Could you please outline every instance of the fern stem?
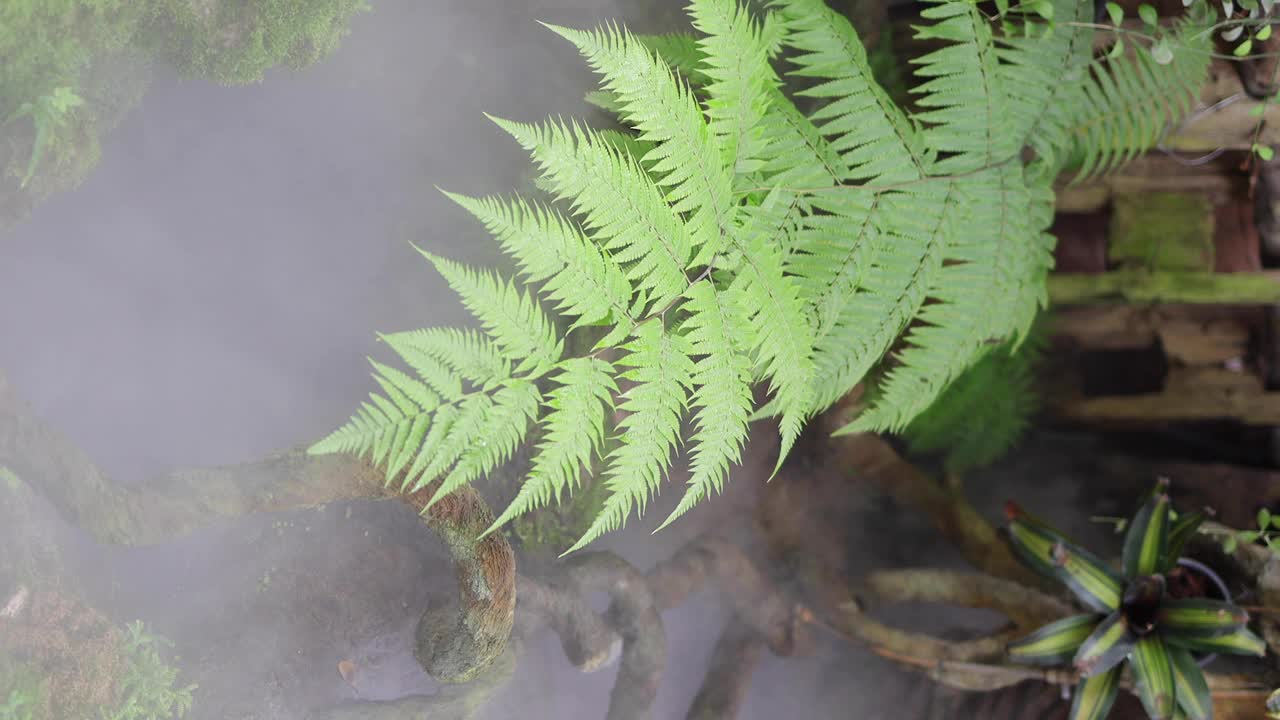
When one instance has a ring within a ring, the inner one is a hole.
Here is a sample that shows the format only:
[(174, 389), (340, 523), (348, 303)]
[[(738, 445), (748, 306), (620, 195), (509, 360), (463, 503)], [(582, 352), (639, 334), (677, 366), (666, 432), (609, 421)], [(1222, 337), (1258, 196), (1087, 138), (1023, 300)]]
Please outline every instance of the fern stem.
[(845, 183), (815, 187), (757, 186), (737, 190), (734, 194), (747, 195), (775, 190), (799, 195), (813, 195), (823, 193), (844, 191), (853, 188), (881, 193), (923, 185), (936, 181), (955, 180), (972, 177), (997, 169), (1001, 169), (1013, 164), (1021, 164), (1020, 158), (1008, 158), (1001, 161), (987, 164), (959, 173), (929, 175), (910, 180), (886, 184), (870, 183)]

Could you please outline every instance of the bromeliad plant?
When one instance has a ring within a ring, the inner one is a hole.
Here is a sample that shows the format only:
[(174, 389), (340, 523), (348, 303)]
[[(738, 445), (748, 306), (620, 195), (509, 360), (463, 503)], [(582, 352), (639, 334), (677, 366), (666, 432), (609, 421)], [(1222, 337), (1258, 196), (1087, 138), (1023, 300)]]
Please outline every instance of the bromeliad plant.
[(1178, 717), (1202, 720), (1213, 717), (1208, 685), (1193, 653), (1265, 654), (1264, 642), (1247, 629), (1248, 614), (1231, 603), (1203, 598), (1172, 598), (1167, 591), (1166, 575), (1176, 567), (1180, 551), (1206, 517), (1203, 513), (1175, 514), (1170, 507), (1166, 480), (1160, 482), (1130, 523), (1123, 547), (1122, 573), (1118, 573), (1092, 553), (1069, 542), (1049, 526), (1012, 504), (1007, 508), (1010, 543), (1018, 555), (1035, 570), (1063, 582), (1090, 611), (1055, 622), (1010, 645), (1007, 652), (1014, 661), (1044, 665), (1072, 663), (1082, 678), (1071, 707), (1071, 720), (1096, 720), (1106, 717), (1117, 695), (1124, 659), (1130, 660), (1135, 688), (1149, 716), (1155, 720)]

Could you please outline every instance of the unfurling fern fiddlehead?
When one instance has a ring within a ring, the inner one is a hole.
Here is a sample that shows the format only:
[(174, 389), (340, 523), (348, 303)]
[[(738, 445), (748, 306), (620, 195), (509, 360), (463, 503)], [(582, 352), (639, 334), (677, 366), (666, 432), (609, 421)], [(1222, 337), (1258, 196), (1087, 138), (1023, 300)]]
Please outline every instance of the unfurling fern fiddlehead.
[[(530, 124), (494, 119), (531, 154), (554, 201), (450, 196), (485, 225), (520, 268), (521, 284), (423, 252), (480, 322), (481, 330), (432, 329), (384, 336), (414, 375), (374, 362), (380, 388), (346, 425), (312, 447), (313, 452), (365, 452), (407, 491), (437, 483), (432, 503), (509, 459), (536, 425), (540, 430), (527, 479), (494, 527), (572, 492), (614, 436), (604, 461), (605, 505), (574, 549), (619, 526), (657, 492), (678, 448), (688, 444), (691, 475), (686, 493), (667, 523), (722, 487), (730, 467), (739, 461), (752, 417), (777, 416), (784, 458), (807, 420), (884, 366), (874, 399), (849, 430), (902, 430), (995, 343), (1021, 343), (1045, 299), (1045, 276), (1051, 264), (1052, 180), (1072, 157), (1086, 172), (1109, 166), (1155, 138), (1132, 131), (1133, 120), (1169, 82), (1141, 60), (1121, 59), (1097, 66), (1090, 55), (1089, 2), (1054, 0), (1056, 22), (1034, 38), (998, 38), (976, 6), (962, 0), (930, 0), (919, 35), (943, 46), (916, 60), (918, 114), (907, 114), (875, 83), (865, 51), (849, 23), (819, 0), (778, 0), (760, 21), (735, 0), (692, 0), (689, 9), (698, 36), (639, 37), (610, 24), (593, 31), (550, 28), (576, 46), (604, 82), (593, 101), (614, 111), (633, 134), (625, 135), (558, 121)], [(785, 61), (818, 107), (807, 116), (784, 93), (773, 61)], [(557, 318), (574, 333), (595, 326), (603, 336), (587, 355), (567, 354)], [(1177, 57), (1178, 79), (1203, 73), (1205, 54)], [(760, 383), (769, 391), (764, 407), (755, 407), (753, 388)], [(1075, 100), (1091, 101), (1094, 115), (1082, 115)]]

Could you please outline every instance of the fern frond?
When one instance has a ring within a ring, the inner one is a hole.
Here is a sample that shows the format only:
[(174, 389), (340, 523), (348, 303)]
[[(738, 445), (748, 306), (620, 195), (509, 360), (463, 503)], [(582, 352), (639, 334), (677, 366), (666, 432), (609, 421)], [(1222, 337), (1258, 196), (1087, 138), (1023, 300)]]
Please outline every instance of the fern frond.
[[(743, 0), (689, 0), (697, 36), (635, 36), (612, 24), (590, 31), (550, 28), (573, 43), (603, 80), (594, 101), (614, 111), (633, 132), (596, 131), (572, 122), (496, 122), (530, 152), (552, 201), (448, 195), (482, 222), (516, 264), (521, 284), (425, 253), (481, 324), (481, 330), (433, 329), (383, 336), (408, 370), (373, 363), (378, 388), (346, 424), (315, 445), (314, 452), (356, 452), (370, 458), (406, 491), (433, 488), (432, 504), (508, 460), (534, 427), (540, 435), (527, 478), (491, 529), (571, 493), (602, 453), (604, 507), (572, 549), (580, 548), (645, 508), (670, 468), (688, 415), (689, 485), (667, 524), (724, 487), (730, 468), (741, 460), (757, 382), (769, 391), (762, 415), (780, 415), (781, 464), (810, 416), (830, 406), (879, 367), (866, 411), (849, 427), (859, 430), (909, 429), (917, 448), (956, 443), (950, 463), (958, 467), (985, 459), (1022, 426), (980, 414), (1024, 410), (1019, 389), (1028, 376), (1011, 363), (1046, 298), (1045, 276), (1051, 263), (1052, 180), (1069, 159), (1079, 158), (1083, 175), (1107, 169), (1148, 145), (1185, 109), (1208, 56), (1199, 17), (1179, 28), (1172, 67), (1156, 66), (1150, 54), (1093, 62), (1086, 1), (1050, 0), (1057, 23), (1037, 38), (995, 37), (972, 1), (929, 0), (918, 36), (943, 45), (915, 61), (919, 114), (906, 115), (874, 79), (870, 59), (849, 22), (822, 0), (771, 0), (762, 21)], [(784, 92), (770, 61), (783, 50), (817, 110), (803, 113)], [(586, 354), (567, 358), (558, 327), (603, 326), (605, 337)], [(597, 356), (619, 352), (616, 367)], [(603, 450), (608, 433), (616, 434), (617, 446)], [(987, 423), (976, 440), (971, 425)]]
[(1137, 48), (1126, 54), (1097, 61), (1085, 81), (1074, 85), (1072, 94), (1064, 100), (1062, 109), (1070, 114), (1062, 120), (1080, 158), (1077, 180), (1109, 171), (1156, 144), (1165, 130), (1183, 117), (1194, 105), (1207, 72), (1212, 50), (1212, 34), (1207, 31), (1206, 6), (1197, 5), (1189, 18), (1182, 20), (1168, 41), (1174, 57), (1168, 65), (1159, 65), (1147, 49)]
[(743, 208), (742, 224), (735, 235), (741, 256), (738, 271), (730, 287), (739, 306), (739, 327), (750, 328), (746, 345), (752, 353), (755, 364), (763, 370), (773, 397), (771, 403), (781, 415), (781, 445), (777, 467), (781, 465), (810, 415), (813, 405), (813, 332), (808, 311), (801, 299), (796, 281), (785, 273), (783, 252), (778, 238), (788, 225), (798, 201), (795, 195), (775, 189), (759, 206)]
[[(388, 344), (431, 390), (438, 394), (447, 402), (458, 401), (464, 395), (462, 377), (435, 355), (424, 350), (400, 336), (383, 336), (383, 340)], [(398, 375), (385, 375), (388, 380), (399, 379)]]
[(928, 0), (928, 5), (920, 14), (933, 23), (916, 27), (916, 38), (923, 40), (937, 39), (947, 41), (949, 45), (911, 60), (917, 77), (924, 81), (911, 91), (920, 96), (916, 102), (924, 110), (915, 117), (925, 124), (925, 141), (942, 156), (933, 169), (934, 174), (959, 174), (1011, 159), (1021, 148), (1021, 140), (1007, 132), (1008, 104), (989, 25), (975, 4), (950, 0)]
[(710, 81), (703, 71), (705, 57), (704, 52), (697, 38), (689, 33), (676, 32), (663, 34), (637, 34), (633, 37), (666, 63), (693, 86), (704, 86)]
[(632, 340), (623, 349), (628, 353), (618, 362), (627, 369), (621, 376), (637, 384), (624, 391), (620, 410), (627, 414), (618, 424), (621, 444), (609, 454), (604, 481), (609, 494), (602, 509), (584, 535), (567, 553), (579, 549), (603, 534), (619, 528), (634, 508), (642, 512), (670, 466), (672, 452), (679, 443), (681, 419), (685, 409), (694, 371), (690, 343), (681, 335), (670, 332), (659, 322), (648, 322), (637, 327)]
[(747, 435), (752, 403), (751, 380), (751, 361), (740, 346), (739, 338), (746, 334), (746, 329), (740, 326), (733, 300), (709, 282), (700, 282), (691, 287), (683, 310), (690, 315), (681, 329), (693, 355), (700, 356), (693, 367), (691, 405), (694, 409), (694, 431), (690, 438), (691, 454), (688, 489), (676, 508), (658, 529), (664, 528), (714, 492), (721, 491), (730, 466), (739, 462)]
[(869, 260), (882, 240), (877, 222), (881, 207), (881, 193), (864, 187), (849, 187), (824, 193), (813, 201), (815, 208), (821, 211), (807, 214), (803, 219), (794, 250), (788, 258), (788, 272), (796, 276), (805, 302), (812, 309), (815, 320), (815, 338), (820, 339), (832, 330), (841, 313), (858, 287), (869, 266)]
[(562, 363), (560, 372), (550, 379), (558, 385), (550, 393), (546, 405), (550, 410), (543, 422), (545, 428), (543, 438), (531, 462), (531, 469), (515, 497), (485, 534), (492, 532), (520, 515), (560, 500), (566, 488), (571, 490), (577, 486), (581, 472), (591, 467), (592, 459), (599, 451), (604, 439), (606, 413), (613, 408), (613, 396), (618, 390), (613, 378), (613, 367), (605, 361), (594, 358), (573, 358)]
[(571, 41), (603, 79), (603, 87), (616, 95), (622, 109), (621, 118), (636, 130), (640, 140), (654, 143), (654, 148), (641, 161), (665, 190), (665, 198), (675, 212), (687, 214), (688, 233), (704, 262), (716, 252), (727, 228), (732, 202), (731, 190), (732, 174), (722, 161), (720, 147), (688, 86), (672, 73), (671, 69), (625, 30), (610, 25), (591, 32), (549, 25), (554, 32)]
[(497, 390), (492, 397), (492, 403), (485, 413), (479, 433), (466, 438), (459, 438), (465, 446), (453, 468), (443, 480), (424, 510), (429, 508), (449, 494), (509, 460), (525, 438), (531, 420), (536, 419), (541, 398), (537, 385), (529, 380), (517, 380)]
[(872, 406), (845, 430), (852, 431), (899, 430), (936, 400), (948, 384), (968, 367), (985, 344), (1013, 336), (1022, 317), (1033, 317), (1038, 308), (1045, 275), (1051, 262), (1050, 249), (1039, 244), (1039, 228), (1029, 227), (1031, 197), (1023, 181), (1022, 167), (1006, 165), (969, 177), (960, 190), (961, 214), (943, 253), (944, 265), (931, 278), (927, 293), (933, 301), (921, 309), (918, 322), (907, 335), (905, 344)]
[(515, 372), (529, 372), (539, 374), (560, 359), (563, 351), (563, 341), (559, 340), (553, 325), (534, 299), (508, 282), (501, 281), (495, 274), (471, 269), (452, 261), (420, 250), (462, 300), (464, 304), (480, 322), (506, 356), (519, 359)]
[(779, 82), (769, 62), (769, 48), (760, 28), (748, 11), (735, 0), (692, 0), (689, 9), (694, 27), (706, 35), (698, 41), (704, 57), (702, 68), (709, 81), (705, 84), (706, 110), (712, 132), (719, 140), (724, 159), (739, 175), (754, 172), (758, 166), (758, 158), (763, 149), (760, 124), (770, 104), (770, 89), (776, 88)]
[(881, 236), (859, 276), (854, 294), (844, 305), (836, 319), (815, 344), (816, 383), (815, 412), (828, 408), (852, 389), (880, 359), (922, 306), (942, 266), (952, 227), (962, 210), (961, 194), (956, 181), (949, 178), (935, 178), (904, 189), (881, 194), (877, 202), (881, 219), (876, 226)]
[[(638, 291), (648, 297), (652, 306), (661, 308), (684, 292), (688, 285), (685, 270), (689, 263), (693, 243), (683, 222), (665, 200), (653, 181), (635, 160), (592, 131), (551, 122), (539, 127), (495, 119), (497, 123), (515, 137), (521, 145), (532, 152), (558, 197), (570, 201), (593, 239), (613, 255), (614, 260), (625, 265), (627, 277)], [(641, 308), (634, 308), (634, 315), (644, 314)]]
[[(488, 429), (486, 421), (494, 402), (492, 397), (483, 393), (476, 393), (467, 396), (455, 406), (457, 412), (451, 418), (451, 423), (439, 436), (434, 432), (429, 433), (422, 449), (431, 446), (432, 452), (429, 456), (420, 450), (418, 460), (410, 470), (410, 476), (405, 479), (405, 486), (409, 492), (416, 492), (430, 485), (459, 460), (477, 438), (482, 437), (482, 433)], [(420, 464), (422, 469), (415, 472)], [(432, 446), (432, 441), (439, 443)]]
[(767, 186), (796, 189), (821, 188), (838, 184), (851, 173), (840, 153), (835, 150), (810, 119), (800, 112), (790, 100), (778, 89), (770, 89), (771, 99), (768, 110), (761, 123), (762, 140), (761, 171), (766, 177)]
[[(449, 328), (430, 328), (381, 335), (380, 339), (394, 350), (433, 388), (448, 400), (455, 401), (462, 396), (460, 378), (484, 389), (510, 377), (512, 373), (511, 364), (492, 340), (476, 330)], [(387, 374), (389, 380), (397, 376)]]
[[(998, 38), (996, 52), (1000, 62), (999, 75), (1007, 97), (1004, 131), (1010, 134), (1018, 146), (1028, 145), (1035, 151), (1038, 161), (1045, 164), (1046, 175), (1057, 174), (1071, 141), (1066, 121), (1071, 111), (1069, 97), (1086, 78), (1092, 59), (1093, 30), (1085, 26), (1092, 21), (1093, 3), (1083, 0), (1053, 0), (1053, 21), (1049, 37), (1028, 37), (1025, 33)], [(1031, 15), (1032, 11), (1024, 10), (1023, 15)]]
[(928, 163), (919, 132), (874, 80), (865, 49), (848, 20), (820, 0), (780, 0), (790, 33), (786, 42), (801, 53), (788, 59), (799, 67), (790, 74), (823, 81), (800, 95), (827, 100), (827, 104), (810, 116), (841, 156), (850, 173), (843, 180), (890, 184), (910, 181), (922, 176)]
[(912, 453), (944, 452), (946, 466), (950, 472), (962, 472), (987, 465), (1001, 457), (1021, 439), (1040, 403), (1035, 386), (1034, 370), (1043, 352), (1043, 333), (1033, 333), (1031, 339), (1016, 350), (1011, 343), (991, 347), (948, 387), (938, 399), (908, 425), (903, 433)]
[(625, 335), (636, 320), (631, 313), (632, 289), (620, 265), (609, 255), (604, 253), (571, 222), (556, 211), (521, 199), (508, 203), (495, 198), (476, 199), (445, 193), (479, 219), (497, 239), (507, 253), (516, 259), (528, 282), (542, 282), (541, 295), (555, 303), (556, 311), (579, 319), (573, 327), (609, 322), (616, 330), (601, 342), (608, 346)]

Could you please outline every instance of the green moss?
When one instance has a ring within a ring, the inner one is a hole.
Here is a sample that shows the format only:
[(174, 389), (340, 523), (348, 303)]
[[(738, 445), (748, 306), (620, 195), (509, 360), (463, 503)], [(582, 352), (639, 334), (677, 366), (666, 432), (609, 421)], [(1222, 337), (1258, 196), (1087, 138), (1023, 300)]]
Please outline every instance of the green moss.
[(48, 702), (45, 696), (47, 690), (39, 675), (29, 666), (17, 666), (8, 658), (0, 657), (0, 720), (46, 720)]
[(1109, 238), (1108, 258), (1111, 262), (1123, 266), (1163, 270), (1212, 270), (1214, 262), (1213, 223), (1213, 210), (1208, 198), (1201, 194), (1169, 193), (1145, 193), (1118, 196), (1114, 203)]
[(11, 491), (16, 491), (20, 489), (22, 483), (20, 478), (11, 470), (8, 467), (0, 466), (0, 482)]
[(334, 50), (347, 32), (347, 23), (354, 14), (369, 7), (363, 0), (223, 0), (158, 0), (156, 52), (185, 74), (207, 78), (223, 84), (242, 84), (260, 81), (267, 70), (280, 64), (297, 70), (324, 58)]

